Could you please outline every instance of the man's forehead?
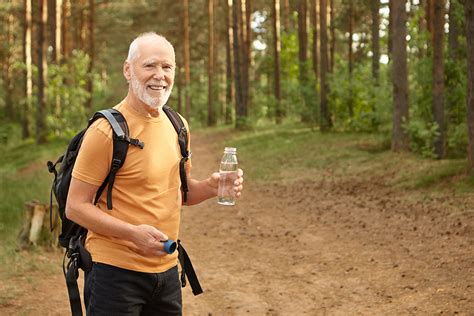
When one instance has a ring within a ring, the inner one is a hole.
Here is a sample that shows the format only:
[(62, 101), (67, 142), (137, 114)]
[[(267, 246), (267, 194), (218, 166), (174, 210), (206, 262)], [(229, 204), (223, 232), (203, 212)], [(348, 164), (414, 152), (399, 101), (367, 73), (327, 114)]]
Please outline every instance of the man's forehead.
[(159, 57), (142, 56), (147, 60), (153, 59), (156, 61), (161, 58), (165, 58), (168, 57), (174, 61), (175, 57), (173, 46), (169, 42), (162, 38), (157, 36), (152, 36), (140, 39), (138, 43), (138, 49), (141, 55), (145, 54), (149, 55), (158, 52)]

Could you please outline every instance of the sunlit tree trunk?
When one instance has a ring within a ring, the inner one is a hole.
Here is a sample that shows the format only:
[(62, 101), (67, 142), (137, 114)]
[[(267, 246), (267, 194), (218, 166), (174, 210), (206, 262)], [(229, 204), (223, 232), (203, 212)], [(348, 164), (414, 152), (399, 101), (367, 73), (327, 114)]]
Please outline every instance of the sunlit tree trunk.
[(274, 91), (276, 103), (275, 108), (275, 118), (277, 125), (282, 123), (283, 114), (281, 102), (280, 77), (280, 53), (281, 49), (280, 34), (280, 0), (274, 0), (273, 7), (273, 20), (274, 42)]
[(443, 158), (445, 154), (445, 131), (444, 98), (444, 70), (443, 47), (444, 28), (445, 18), (444, 19), (445, 11), (445, 7), (444, 0), (436, 0), (434, 3), (433, 30), (432, 29), (433, 38), (433, 73), (432, 102), (434, 121), (437, 122), (439, 135), (435, 138), (434, 147), (435, 155), (439, 158)]
[(372, 23), (371, 27), (372, 39), (372, 75), (376, 86), (379, 86), (379, 67), (380, 53), (379, 36), (379, 32), (380, 18), (379, 14), (380, 0), (371, 0), (371, 9)]
[(226, 97), (225, 120), (226, 124), (232, 124), (232, 116), (233, 94), (232, 78), (233, 76), (233, 63), (232, 56), (233, 40), (232, 17), (232, 0), (227, 0), (226, 17), (227, 28), (226, 37)]
[(328, 89), (328, 85), (326, 76), (328, 71), (329, 66), (328, 59), (328, 49), (327, 26), (327, 5), (326, 0), (320, 0), (320, 13), (320, 54), (320, 88), (321, 91), (320, 96), (320, 125), (321, 131), (327, 131), (332, 125), (329, 110), (327, 97)]
[(22, 113), (22, 136), (24, 139), (30, 137), (30, 114), (32, 107), (32, 58), (31, 54), (32, 46), (31, 42), (32, 22), (32, 5), (31, 0), (24, 0), (24, 22), (23, 55), (25, 66), (25, 85), (24, 89), (25, 97), (25, 102), (24, 107)]
[(408, 85), (407, 62), (406, 39), (407, 32), (406, 23), (407, 20), (405, 6), (406, 1), (393, 1), (391, 8), (390, 15), (392, 15), (392, 51), (393, 65), (392, 69), (393, 85), (393, 93), (394, 103), (393, 112), (392, 147), (393, 152), (408, 150), (409, 144), (408, 133), (404, 130), (403, 125), (408, 122)]
[[(55, 10), (54, 33), (54, 61), (57, 66), (59, 66), (61, 61), (61, 30), (62, 6), (63, 0), (55, 0)], [(61, 111), (61, 99), (59, 94), (56, 94), (55, 99), (55, 103), (54, 112), (56, 116), (59, 116)]]
[(63, 15), (61, 28), (62, 42), (62, 55), (65, 61), (68, 59), (72, 50), (71, 43), (70, 25), (71, 11), (71, 7), (70, 0), (64, 0), (63, 4), (62, 5), (62, 17)]
[(95, 54), (94, 35), (94, 27), (95, 5), (95, 0), (89, 0), (89, 10), (87, 27), (89, 36), (88, 40), (88, 52), (89, 58), (88, 71), (87, 84), (86, 89), (89, 94), (88, 98), (86, 102), (86, 107), (89, 111), (92, 109), (93, 97), (93, 74)]
[(189, 26), (189, 0), (183, 0), (183, 18), (184, 28), (183, 26), (184, 32), (183, 44), (184, 52), (184, 72), (185, 78), (184, 83), (185, 105), (185, 112), (186, 117), (189, 117), (191, 112), (191, 107), (190, 74), (190, 49)]
[(46, 99), (47, 77), (47, 43), (46, 38), (47, 16), (47, 0), (38, 0), (39, 9), (38, 30), (37, 42), (38, 62), (38, 81), (37, 85), (38, 95), (36, 115), (36, 140), (39, 145), (47, 141), (47, 132), (46, 117), (47, 113), (46, 108)]
[(465, 1), (465, 20), (466, 26), (467, 54), (467, 95), (466, 99), (467, 113), (468, 141), (468, 148), (467, 152), (468, 164), (468, 172), (473, 175), (474, 171), (474, 1)]
[(214, 87), (213, 83), (214, 77), (214, 7), (213, 0), (208, 0), (208, 105), (207, 126), (214, 126), (215, 122), (213, 103), (214, 94), (213, 91)]

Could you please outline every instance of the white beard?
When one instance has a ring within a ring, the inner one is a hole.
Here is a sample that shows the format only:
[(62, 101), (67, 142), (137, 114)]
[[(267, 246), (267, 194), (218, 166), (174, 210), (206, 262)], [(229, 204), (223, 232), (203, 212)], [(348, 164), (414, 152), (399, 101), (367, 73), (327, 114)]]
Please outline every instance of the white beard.
[(131, 86), (132, 90), (138, 97), (141, 101), (150, 107), (154, 109), (161, 109), (165, 105), (169, 98), (171, 93), (171, 89), (167, 90), (164, 95), (158, 97), (154, 97), (150, 96), (146, 90), (146, 86), (141, 84), (137, 79), (132, 69), (130, 69), (131, 79)]

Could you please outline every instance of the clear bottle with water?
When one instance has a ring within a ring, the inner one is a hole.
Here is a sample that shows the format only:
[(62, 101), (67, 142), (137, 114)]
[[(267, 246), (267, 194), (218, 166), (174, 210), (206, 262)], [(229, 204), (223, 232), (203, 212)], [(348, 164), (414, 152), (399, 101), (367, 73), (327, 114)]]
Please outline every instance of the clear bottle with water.
[(237, 152), (236, 148), (230, 147), (225, 147), (224, 153), (220, 165), (220, 179), (218, 189), (218, 203), (222, 205), (235, 205), (236, 198), (234, 188), (234, 183), (237, 178), (238, 163), (236, 154)]

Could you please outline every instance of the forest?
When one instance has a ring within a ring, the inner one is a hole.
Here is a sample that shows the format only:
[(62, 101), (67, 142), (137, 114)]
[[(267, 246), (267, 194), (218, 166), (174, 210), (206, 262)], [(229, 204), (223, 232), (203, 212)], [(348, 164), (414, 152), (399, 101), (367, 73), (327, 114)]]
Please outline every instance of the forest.
[[(61, 266), (64, 255), (51, 245), (19, 244), (19, 236), (24, 235), (26, 209), (34, 205), (49, 205), (51, 178), (46, 169), (46, 161), (57, 158), (77, 132), (84, 128), (95, 111), (115, 106), (126, 96), (128, 88), (122, 69), (131, 41), (142, 33), (153, 31), (166, 37), (174, 47), (176, 59), (175, 85), (168, 104), (185, 117), (191, 127), (194, 174), (202, 179), (217, 169), (222, 149), (230, 145), (238, 148), (239, 165), (245, 170), (245, 189), (235, 208), (222, 208), (212, 199), (192, 209), (183, 208), (180, 232), (204, 288), (204, 295), (194, 298), (188, 289), (183, 289), (184, 315), (339, 315), (470, 314), (474, 309), (474, 210), (474, 0), (192, 0), (0, 0), (0, 143), (4, 148), (0, 157), (0, 314), (25, 315), (62, 315), (70, 313)], [(51, 240), (50, 232), (40, 238)]]
[(67, 137), (79, 129), (94, 110), (115, 105), (127, 89), (121, 74), (121, 67), (130, 41), (142, 32), (155, 31), (166, 36), (175, 47), (177, 60), (176, 85), (170, 104), (191, 121), (193, 126), (232, 125), (241, 130), (269, 122), (278, 124), (291, 119), (319, 131), (348, 131), (385, 134), (387, 145), (394, 151), (413, 151), (423, 156), (441, 159), (467, 157), (471, 171), (473, 163), (473, 83), (472, 10), (470, 1), (387, 1), (335, 0), (261, 1), (257, 0), (217, 1), (99, 1), (95, 0), (17, 1), (2, 1), (0, 12), (2, 20), (0, 56), (2, 67), (0, 98), (2, 142), (31, 138), (42, 144), (55, 137)]

